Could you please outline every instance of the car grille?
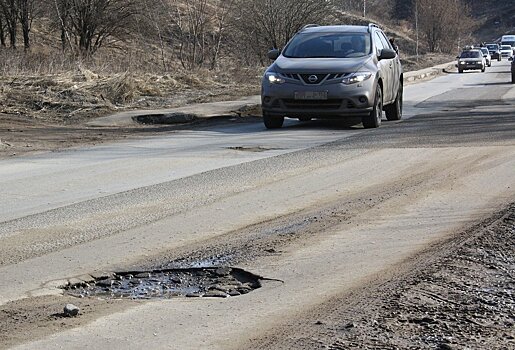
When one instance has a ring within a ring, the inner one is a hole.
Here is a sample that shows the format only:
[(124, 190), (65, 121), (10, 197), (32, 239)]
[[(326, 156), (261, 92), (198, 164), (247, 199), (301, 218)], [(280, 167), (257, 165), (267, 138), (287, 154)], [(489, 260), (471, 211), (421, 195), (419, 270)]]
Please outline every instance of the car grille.
[(304, 100), (286, 99), (281, 100), (287, 108), (295, 109), (318, 110), (339, 110), (343, 103), (347, 103), (346, 106), (348, 109), (349, 103), (353, 106), (349, 108), (354, 108), (354, 104), (351, 101), (338, 99), (320, 100)]
[[(306, 84), (310, 85), (314, 85), (319, 84), (324, 81), (332, 81), (338, 79), (342, 79), (347, 73), (341, 73), (319, 74), (315, 73), (311, 74), (285, 73), (279, 73), (282, 77), (291, 79), (304, 82)], [(312, 79), (310, 82), (310, 77), (316, 77), (316, 80)]]
[[(329, 75), (327, 74), (300, 74), (300, 76), (302, 79), (304, 83), (313, 85), (315, 84), (319, 84)], [(316, 77), (316, 81), (312, 79)]]

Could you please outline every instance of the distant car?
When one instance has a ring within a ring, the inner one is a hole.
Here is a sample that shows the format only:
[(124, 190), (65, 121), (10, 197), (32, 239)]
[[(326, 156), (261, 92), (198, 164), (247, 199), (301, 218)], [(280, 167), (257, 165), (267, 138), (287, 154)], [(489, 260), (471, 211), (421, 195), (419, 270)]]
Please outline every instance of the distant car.
[(483, 55), (484, 59), (485, 57), (486, 65), (489, 67), (491, 67), (491, 61), (492, 59), (488, 49), (485, 47), (481, 47), (480, 50), (482, 51)]
[(484, 72), (486, 68), (486, 61), (482, 51), (478, 49), (472, 49), (470, 50), (466, 50), (462, 52), (460, 56), (457, 57), (458, 61), (457, 65), (459, 73), (462, 73), (466, 70), (481, 70), (481, 72)]
[(491, 59), (494, 60), (501, 61), (501, 57), (500, 48), (499, 44), (495, 43), (490, 43), (486, 44), (486, 48), (487, 48), (491, 56)]
[(511, 45), (501, 45), (501, 51), (500, 49), (501, 55), (501, 57), (505, 57), (508, 58), (513, 57), (513, 51)]

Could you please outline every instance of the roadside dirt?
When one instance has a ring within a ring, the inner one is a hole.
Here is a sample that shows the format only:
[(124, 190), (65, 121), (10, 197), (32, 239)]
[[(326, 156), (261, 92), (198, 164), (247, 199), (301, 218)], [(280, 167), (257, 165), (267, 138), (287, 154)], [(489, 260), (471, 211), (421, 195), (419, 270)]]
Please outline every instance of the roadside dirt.
[(400, 265), (397, 270), (388, 275), (379, 276), (369, 286), (328, 302), (319, 308), (298, 315), (295, 321), (265, 337), (251, 340), (244, 348), (265, 349), (415, 349), (513, 349), (515, 345), (515, 287), (513, 272), (515, 268), (515, 203), (508, 209), (464, 232), (427, 250), (419, 256)]

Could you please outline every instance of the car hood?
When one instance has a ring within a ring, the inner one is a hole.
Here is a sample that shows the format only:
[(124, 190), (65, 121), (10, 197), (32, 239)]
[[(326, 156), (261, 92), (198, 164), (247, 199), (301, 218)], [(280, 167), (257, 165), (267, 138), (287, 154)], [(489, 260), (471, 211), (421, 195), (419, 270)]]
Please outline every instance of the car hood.
[(464, 62), (475, 61), (473, 62), (477, 61), (480, 61), (484, 58), (460, 58), (459, 61), (466, 61)]
[(357, 58), (290, 58), (280, 56), (269, 69), (281, 73), (354, 73), (372, 61), (372, 56)]

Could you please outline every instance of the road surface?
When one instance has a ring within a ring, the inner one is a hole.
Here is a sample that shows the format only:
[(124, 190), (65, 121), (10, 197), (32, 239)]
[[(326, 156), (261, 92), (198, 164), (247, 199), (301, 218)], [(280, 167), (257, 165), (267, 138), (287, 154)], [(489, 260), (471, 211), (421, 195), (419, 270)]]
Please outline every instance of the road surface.
[(176, 349), (229, 349), (252, 348), (252, 339), (262, 338), (278, 327), (294, 323), (303, 311), (314, 310), (327, 301), (373, 283), (378, 276), (386, 275), (436, 243), (462, 231), (515, 201), (515, 87), (509, 83), (509, 63), (502, 61), (483, 73), (452, 74), (405, 87), (405, 118), (399, 122), (384, 122), (378, 130), (362, 129), (358, 122), (287, 121), (281, 130), (267, 131), (256, 118), (245, 122), (220, 121), (143, 140), (131, 140), (86, 148), (0, 161), (0, 303), (5, 314), (17, 308), (45, 309), (43, 305), (63, 305), (69, 300), (58, 287), (71, 278), (102, 272), (154, 269), (178, 260), (189, 266), (228, 264), (264, 277), (263, 286), (247, 294), (228, 298), (180, 298), (114, 302), (92, 301), (85, 313), (72, 321), (48, 325), (40, 319), (38, 329), (20, 326), (24, 333), (1, 339), (0, 346), (13, 346), (17, 349), (85, 348), (91, 346), (113, 349), (165, 348)]

